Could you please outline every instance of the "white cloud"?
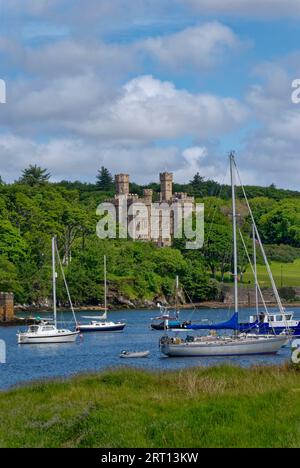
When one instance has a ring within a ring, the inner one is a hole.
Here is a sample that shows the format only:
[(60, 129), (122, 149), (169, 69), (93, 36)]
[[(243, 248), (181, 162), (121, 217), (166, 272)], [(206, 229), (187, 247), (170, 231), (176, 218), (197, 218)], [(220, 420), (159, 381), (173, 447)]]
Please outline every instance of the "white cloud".
[(215, 138), (231, 132), (242, 125), (247, 117), (247, 109), (238, 100), (207, 94), (193, 94), (185, 90), (177, 89), (172, 82), (159, 80), (148, 75), (136, 77), (128, 82), (119, 90), (111, 89), (92, 74), (72, 77), (63, 77), (44, 83), (37, 84), (31, 89), (32, 83), (20, 83), (12, 91), (0, 120), (3, 124), (7, 123), (16, 130), (35, 132), (47, 131), (61, 133), (70, 131), (79, 136), (116, 141), (148, 141), (162, 139), (166, 140), (188, 136), (203, 138)]
[(190, 27), (176, 33), (158, 37), (150, 38), (143, 42), (142, 49), (149, 52), (153, 57), (157, 59), (164, 65), (183, 71), (181, 67), (190, 66), (198, 68), (209, 68), (222, 62), (228, 50), (234, 51), (240, 49), (243, 44), (230, 28), (218, 22), (208, 22), (194, 27)]
[(259, 184), (268, 185), (273, 182), (280, 187), (291, 187), (299, 189), (299, 175), (300, 169), (299, 146), (300, 140), (300, 106), (292, 103), (291, 99), (293, 79), (298, 76), (299, 68), (298, 61), (294, 61), (295, 55), (276, 62), (264, 63), (258, 70), (261, 83), (251, 88), (248, 97), (248, 104), (252, 109), (259, 126), (248, 133), (245, 138), (241, 159), (244, 170), (248, 173), (249, 178)]
[[(159, 172), (166, 169), (175, 172), (175, 177), (178, 182), (187, 180), (194, 175), (189, 162), (191, 154), (195, 149), (188, 149), (182, 153), (174, 146), (159, 148), (152, 145), (126, 145), (108, 144), (80, 139), (54, 138), (42, 144), (28, 138), (24, 138), (9, 134), (1, 134), (0, 139), (0, 159), (6, 162), (2, 167), (1, 176), (8, 182), (18, 179), (23, 169), (30, 164), (36, 164), (46, 168), (51, 172), (53, 181), (65, 179), (72, 180), (93, 181), (99, 168), (103, 165), (109, 168), (112, 173), (116, 173), (124, 171), (129, 172), (132, 180), (141, 183), (147, 183), (158, 180)], [(193, 170), (196, 169), (196, 165), (192, 165)]]
[(101, 137), (113, 139), (144, 140), (177, 138), (187, 135), (192, 135), (204, 138), (220, 135), (231, 131), (243, 123), (247, 116), (246, 108), (233, 98), (220, 98), (216, 96), (205, 94), (192, 94), (185, 90), (177, 90), (173, 83), (156, 79), (147, 75), (138, 77), (128, 82), (123, 88), (121, 93), (110, 103), (95, 110), (92, 117), (78, 124), (69, 123), (69, 128), (87, 136)]
[(182, 152), (182, 164), (180, 168), (175, 171), (174, 176), (174, 180), (179, 183), (186, 183), (190, 181), (194, 176), (198, 172), (202, 169), (201, 163), (207, 154), (207, 150), (205, 147), (193, 146), (195, 147), (190, 147), (186, 149)]

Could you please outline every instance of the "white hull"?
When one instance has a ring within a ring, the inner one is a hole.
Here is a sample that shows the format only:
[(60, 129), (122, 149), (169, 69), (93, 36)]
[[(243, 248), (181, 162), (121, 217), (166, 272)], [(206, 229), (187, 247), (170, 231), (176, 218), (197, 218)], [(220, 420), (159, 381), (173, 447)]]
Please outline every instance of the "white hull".
[(271, 354), (275, 354), (284, 346), (288, 343), (289, 339), (287, 337), (279, 336), (278, 337), (237, 339), (233, 338), (232, 339), (222, 338), (218, 340), (214, 339), (213, 341), (207, 340), (202, 340), (191, 342), (176, 342), (175, 338), (173, 343), (170, 339), (166, 342), (161, 344), (161, 352), (168, 356), (186, 357), (199, 356), (235, 356), (248, 355)]
[(18, 334), (18, 344), (41, 344), (62, 343), (72, 343), (76, 341), (79, 332), (74, 332), (62, 330), (58, 330), (58, 332), (53, 334), (32, 333), (22, 333)]
[(123, 358), (145, 358), (150, 356), (150, 351), (147, 351), (143, 352), (125, 352), (121, 353), (120, 357)]

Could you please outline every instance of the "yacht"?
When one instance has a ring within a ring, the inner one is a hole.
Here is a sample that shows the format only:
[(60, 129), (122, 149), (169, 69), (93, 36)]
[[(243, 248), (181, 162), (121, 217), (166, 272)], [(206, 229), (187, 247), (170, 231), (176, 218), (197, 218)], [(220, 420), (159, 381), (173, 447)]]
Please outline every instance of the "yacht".
[[(77, 322), (72, 302), (66, 280), (59, 254), (55, 236), (52, 240), (52, 272), (53, 294), (53, 313), (54, 319), (52, 324), (42, 321), (40, 324), (32, 325), (24, 332), (18, 332), (17, 336), (18, 344), (33, 344), (66, 343), (75, 342), (79, 334), (77, 327)], [(58, 328), (57, 317), (57, 309), (56, 286), (57, 275), (56, 270), (56, 254), (58, 257), (60, 266), (72, 311), (75, 323), (75, 329), (71, 330), (62, 328)]]
[(126, 322), (116, 322), (108, 321), (107, 318), (107, 267), (106, 256), (104, 256), (104, 299), (105, 301), (104, 312), (101, 316), (83, 317), (92, 320), (86, 324), (78, 324), (78, 330), (81, 332), (119, 332), (123, 331), (126, 326)]
[[(237, 356), (267, 354), (274, 354), (289, 343), (289, 336), (286, 334), (276, 335), (271, 328), (270, 335), (265, 335), (240, 333), (238, 319), (239, 315), (238, 280), (238, 262), (237, 239), (237, 220), (235, 190), (235, 176), (238, 172), (235, 161), (234, 154), (230, 153), (230, 167), (232, 194), (232, 219), (233, 235), (234, 281), (234, 315), (230, 321), (216, 325), (211, 336), (187, 336), (184, 340), (177, 336), (173, 337), (166, 335), (160, 339), (160, 351), (167, 356), (184, 356), (188, 357), (195, 356)], [(243, 185), (241, 184), (255, 233), (260, 245), (262, 252), (270, 277), (275, 296), (278, 302), (279, 310), (284, 311), (273, 277), (255, 222)], [(216, 329), (230, 329), (231, 326), (236, 327), (232, 336), (223, 335), (219, 336), (216, 335)], [(258, 283), (256, 273), (254, 270), (257, 291), (261, 293)], [(199, 329), (203, 326), (190, 325), (189, 329)], [(249, 260), (250, 260), (241, 232), (239, 231)]]

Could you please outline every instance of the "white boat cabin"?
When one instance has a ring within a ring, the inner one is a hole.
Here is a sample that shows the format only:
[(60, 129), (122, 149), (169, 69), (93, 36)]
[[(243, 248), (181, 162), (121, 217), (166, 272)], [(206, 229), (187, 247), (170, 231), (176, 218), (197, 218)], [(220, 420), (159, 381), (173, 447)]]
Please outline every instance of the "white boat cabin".
[(258, 321), (260, 323), (266, 323), (271, 324), (274, 328), (274, 326), (283, 327), (289, 326), (290, 327), (296, 327), (299, 323), (299, 321), (293, 319), (294, 314), (295, 313), (291, 312), (290, 313), (286, 313), (282, 314), (280, 313), (272, 314), (260, 313), (257, 315), (250, 316), (250, 323), (254, 323)]

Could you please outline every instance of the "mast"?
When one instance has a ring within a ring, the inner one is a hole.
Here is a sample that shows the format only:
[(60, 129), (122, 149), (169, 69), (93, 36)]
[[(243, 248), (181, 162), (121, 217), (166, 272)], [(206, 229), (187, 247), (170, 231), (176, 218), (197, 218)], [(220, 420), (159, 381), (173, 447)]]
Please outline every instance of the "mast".
[(230, 173), (231, 177), (232, 195), (232, 213), (233, 235), (233, 244), (234, 266), (234, 293), (235, 313), (238, 313), (238, 276), (237, 259), (238, 261), (237, 254), (237, 234), (236, 211), (235, 187), (234, 166), (234, 153), (230, 153)]
[(257, 318), (259, 314), (258, 299), (258, 288), (257, 269), (257, 265), (256, 246), (256, 236), (255, 227), (253, 223), (252, 228), (253, 248), (253, 263), (254, 267), (255, 287), (255, 296), (256, 306), (256, 310)]
[(104, 255), (104, 300), (105, 314), (107, 314), (107, 266), (106, 255)]
[(179, 281), (179, 277), (177, 274), (176, 279), (176, 300), (175, 298), (176, 315), (177, 319), (179, 317), (178, 304), (178, 297)]
[(56, 269), (55, 255), (56, 249), (56, 239), (54, 236), (52, 239), (52, 272), (53, 292), (53, 306), (54, 320), (54, 324), (57, 329), (57, 308), (56, 289), (56, 280), (57, 276)]
[(233, 157), (233, 162), (236, 168), (236, 169), (242, 189), (243, 193), (249, 212), (254, 228), (256, 235), (257, 240), (258, 240), (261, 252), (263, 256), (264, 262), (266, 266), (269, 276), (274, 294), (281, 314), (285, 315), (285, 311), (280, 298), (274, 279), (265, 251), (265, 250), (262, 243), (260, 235), (256, 225), (252, 210), (249, 203), (244, 187), (241, 181), (240, 175), (235, 163), (234, 159)]

